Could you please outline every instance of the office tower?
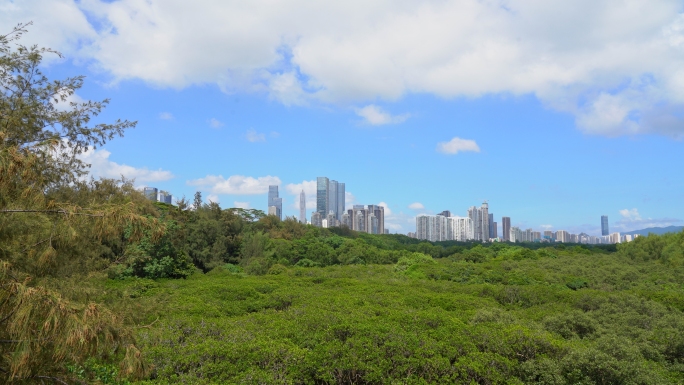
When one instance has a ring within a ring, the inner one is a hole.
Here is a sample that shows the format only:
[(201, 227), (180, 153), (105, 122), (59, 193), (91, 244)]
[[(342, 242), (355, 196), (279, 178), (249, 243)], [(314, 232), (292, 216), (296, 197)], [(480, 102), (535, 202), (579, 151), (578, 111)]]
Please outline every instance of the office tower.
[(490, 227), (490, 234), (491, 238), (498, 238), (498, 224), (497, 222), (493, 222), (492, 225), (492, 227)]
[(345, 214), (346, 207), (345, 209), (345, 201), (346, 197), (345, 192), (345, 183), (338, 182), (337, 185), (337, 206), (336, 213), (338, 217), (336, 218), (341, 221), (341, 217)]
[[(330, 180), (329, 183), (328, 201), (328, 205), (326, 213), (329, 213), (331, 210), (334, 214), (337, 219), (337, 212), (338, 206), (337, 208), (338, 192), (337, 194), (338, 186), (338, 182), (334, 180)], [(333, 226), (328, 226), (331, 227)]]
[(602, 236), (606, 236), (609, 235), (609, 231), (608, 216), (604, 215), (602, 216), (601, 217), (601, 226)]
[(319, 216), (324, 217), (328, 214), (329, 200), (329, 179), (326, 177), (317, 177), (317, 193), (316, 202), (317, 202), (316, 211), (321, 215)]
[(494, 223), (494, 217), (493, 213), (489, 213), (488, 216), (489, 237), (490, 238), (496, 238), (495, 232), (496, 234), (496, 229)]
[(158, 189), (154, 187), (145, 187), (143, 191), (145, 197), (150, 200), (156, 202), (157, 200)]
[(438, 214), (436, 215), (438, 215), (446, 217), (451, 217), (452, 215), (450, 211), (448, 210), (446, 210)]
[(322, 218), (319, 212), (316, 211), (312, 213), (311, 220), (311, 225), (315, 226), (316, 227), (322, 227)]
[[(279, 197), (278, 189), (278, 185), (269, 185), (268, 200), (268, 209), (269, 215), (274, 215), (282, 220), (282, 198)], [(271, 207), (274, 207), (273, 214), (272, 213)]]
[(168, 192), (163, 190), (159, 192), (159, 202), (165, 203), (168, 204), (172, 204), (172, 195)]
[(502, 217), (502, 227), (503, 237), (504, 241), (508, 241), (515, 242), (510, 239), (511, 224), (510, 217)]
[(300, 206), (300, 213), (299, 217), (301, 223), (306, 224), (306, 199), (304, 191), (302, 190), (300, 194), (300, 202), (299, 200)]

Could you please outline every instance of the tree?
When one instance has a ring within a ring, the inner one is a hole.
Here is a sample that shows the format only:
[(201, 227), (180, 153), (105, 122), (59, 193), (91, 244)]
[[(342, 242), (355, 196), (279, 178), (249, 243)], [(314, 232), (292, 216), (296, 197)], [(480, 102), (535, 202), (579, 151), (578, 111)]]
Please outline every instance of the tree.
[(194, 195), (194, 201), (193, 206), (196, 212), (197, 211), (201, 208), (202, 208), (202, 195), (200, 191), (197, 191)]
[(79, 363), (90, 357), (101, 358), (116, 356), (122, 357), (122, 373), (142, 375), (145, 370), (131, 332), (117, 315), (95, 303), (78, 303), (67, 299), (59, 292), (36, 283), (41, 277), (58, 275), (63, 261), (82, 262), (79, 245), (92, 245), (121, 237), (124, 227), (128, 229), (129, 239), (135, 241), (147, 233), (154, 240), (165, 230), (155, 218), (144, 216), (129, 195), (119, 192), (120, 201), (109, 196), (89, 200), (87, 205), (79, 205), (76, 200), (61, 200), (63, 189), (78, 190), (88, 166), (77, 157), (83, 152), (101, 145), (136, 123), (119, 120), (112, 124), (91, 124), (92, 120), (109, 101), (72, 103), (66, 108), (57, 109), (56, 105), (67, 101), (83, 84), (83, 77), (79, 76), (59, 81), (50, 81), (41, 73), (40, 64), (45, 54), (61, 55), (49, 49), (23, 46), (15, 43), (30, 24), (19, 24), (9, 34), (0, 36), (0, 378), (6, 383), (33, 381), (63, 382), (67, 378), (66, 363)]

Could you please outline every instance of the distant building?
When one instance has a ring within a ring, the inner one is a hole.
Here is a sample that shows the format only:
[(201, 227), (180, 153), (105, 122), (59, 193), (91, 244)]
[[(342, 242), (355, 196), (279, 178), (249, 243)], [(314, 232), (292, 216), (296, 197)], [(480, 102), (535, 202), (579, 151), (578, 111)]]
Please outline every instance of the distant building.
[(496, 238), (496, 228), (494, 224), (494, 215), (493, 213), (489, 213), (488, 216), (488, 222), (489, 234), (489, 238)]
[[(279, 197), (278, 189), (278, 185), (269, 185), (268, 200), (268, 211), (269, 215), (274, 215), (282, 220), (282, 198)], [(275, 208), (272, 211), (271, 207)]]
[(468, 210), (468, 217), (472, 220), (474, 228), (474, 239), (486, 242), (489, 241), (490, 236), (489, 231), (489, 222), (488, 203), (485, 201), (480, 208), (473, 206)]
[(154, 187), (145, 187), (143, 191), (144, 196), (148, 199), (154, 202), (156, 202), (158, 197), (158, 189)]
[(608, 236), (609, 234), (609, 229), (608, 216), (604, 215), (602, 216), (601, 217), (601, 226), (602, 236)]
[(303, 189), (300, 194), (300, 200), (299, 205), (300, 203), (300, 209), (299, 218), (301, 223), (306, 224), (306, 199), (305, 194)]
[(159, 196), (158, 201), (164, 203), (168, 204), (172, 204), (172, 202), (173, 196), (168, 192), (163, 190), (159, 192)]
[(451, 217), (452, 215), (450, 211), (448, 210), (446, 210), (438, 214), (436, 215), (438, 215), (446, 217)]
[(311, 225), (315, 226), (316, 227), (322, 227), (322, 218), (319, 212), (317, 211), (316, 211), (312, 213), (311, 218)]
[(346, 195), (345, 190), (345, 183), (340, 182), (336, 182), (337, 184), (337, 202), (336, 215), (338, 220), (341, 220), (343, 215), (346, 213), (345, 204)]
[(491, 227), (490, 228), (490, 237), (493, 238), (498, 238), (498, 224), (497, 222), (493, 222)]
[(415, 238), (435, 242), (451, 240), (461, 241), (465, 241), (474, 239), (473, 222), (470, 217), (448, 217), (440, 215), (429, 215), (421, 214), (416, 217), (416, 229)]
[(316, 200), (317, 204), (316, 207), (316, 211), (323, 217), (327, 216), (329, 205), (329, 179), (326, 177), (317, 177), (317, 193)]
[(554, 238), (554, 236), (553, 231), (547, 230), (546, 229), (543, 233), (544, 238), (549, 240), (553, 240)]
[(504, 241), (508, 241), (515, 242), (510, 239), (511, 223), (510, 217), (502, 217), (502, 227), (503, 237)]
[(567, 231), (563, 230), (559, 230), (555, 232), (555, 239), (557, 242), (561, 242), (566, 243), (570, 242), (569, 234)]

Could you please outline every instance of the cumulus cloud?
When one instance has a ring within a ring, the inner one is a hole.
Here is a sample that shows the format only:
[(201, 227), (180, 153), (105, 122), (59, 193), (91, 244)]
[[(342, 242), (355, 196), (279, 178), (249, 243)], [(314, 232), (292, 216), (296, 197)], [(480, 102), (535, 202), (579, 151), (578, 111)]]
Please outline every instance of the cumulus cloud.
[(423, 204), (419, 202), (415, 202), (411, 204), (407, 207), (413, 210), (422, 210), (425, 208)]
[(212, 194), (252, 195), (263, 194), (268, 192), (268, 185), (280, 185), (281, 181), (278, 177), (270, 176), (271, 175), (257, 178), (239, 175), (233, 175), (226, 179), (222, 176), (208, 175), (206, 177), (194, 180), (188, 181), (187, 184), (193, 186), (198, 186), (209, 189)]
[(210, 127), (217, 129), (223, 126), (224, 124), (220, 121), (214, 118), (212, 118), (208, 120), (208, 122)]
[(680, 64), (684, 59), (684, 17), (679, 0), (643, 1), (639, 0), (511, 1), (448, 0), (367, 2), (351, 0), (334, 4), (296, 0), (273, 2), (262, 0), (237, 3), (214, 0), (85, 1), (39, 0), (35, 2), (11, 2), (0, 5), (0, 21), (7, 27), (19, 20), (33, 20), (37, 23), (27, 40), (69, 52), (110, 74), (114, 81), (138, 79), (157, 86), (181, 88), (196, 84), (216, 83), (227, 92), (261, 92), (286, 105), (300, 105), (314, 102), (355, 104), (378, 100), (392, 101), (411, 93), (431, 94), (441, 97), (479, 97), (486, 94), (533, 95), (551, 108), (573, 114), (580, 129), (590, 134), (617, 135), (650, 132), (678, 138), (684, 137), (684, 70)]
[(446, 154), (453, 155), (459, 152), (480, 152), (480, 148), (474, 140), (469, 140), (456, 137), (447, 142), (439, 142), (437, 145), (437, 151)]
[(310, 181), (303, 181), (300, 183), (295, 184), (291, 183), (285, 186), (287, 192), (295, 197), (293, 200), (293, 208), (299, 210), (300, 206), (299, 197), (302, 190), (304, 191), (305, 197), (306, 209), (316, 209), (316, 183), (315, 179)]
[(392, 212), (389, 207), (387, 203), (383, 202), (378, 203), (378, 205), (384, 207), (384, 211), (385, 217), (391, 216), (392, 214)]
[[(78, 94), (74, 93), (69, 94), (68, 92), (63, 92), (61, 97), (59, 95), (57, 101), (53, 101), (52, 103), (55, 109), (59, 111), (67, 111), (73, 109), (72, 103), (79, 104), (86, 102), (87, 101), (82, 98)], [(62, 97), (64, 98), (62, 101)]]
[(253, 129), (249, 129), (245, 134), (245, 136), (246, 140), (253, 143), (256, 142), (262, 142), (266, 141), (266, 137), (264, 133), (259, 133), (255, 130)]
[(641, 220), (641, 216), (636, 208), (632, 208), (634, 209), (627, 209), (619, 210), (620, 215), (626, 220), (632, 221)]
[(251, 207), (250, 202), (234, 201), (234, 206), (235, 208), (250, 209)]
[(215, 194), (211, 194), (207, 196), (207, 201), (216, 203), (220, 203), (220, 200), (218, 195)]
[(91, 165), (89, 172), (93, 177), (98, 178), (100, 177), (117, 179), (123, 176), (128, 179), (134, 179), (138, 183), (147, 183), (165, 181), (173, 178), (175, 176), (169, 171), (160, 169), (156, 170), (151, 170), (145, 167), (139, 168), (114, 162), (109, 159), (111, 153), (105, 149), (97, 150), (91, 148), (79, 155), (80, 160)]
[(173, 120), (174, 118), (174, 116), (169, 112), (163, 112), (159, 114), (159, 119), (166, 120)]
[(364, 107), (356, 109), (356, 114), (364, 119), (364, 123), (372, 125), (381, 125), (402, 123), (409, 118), (409, 114), (406, 114), (394, 116), (386, 112), (379, 107), (372, 104)]
[(619, 211), (621, 218), (613, 224), (610, 225), (610, 231), (619, 231), (623, 232), (653, 227), (663, 227), (680, 224), (684, 221), (680, 219), (674, 218), (643, 218), (636, 207), (631, 209), (623, 209)]

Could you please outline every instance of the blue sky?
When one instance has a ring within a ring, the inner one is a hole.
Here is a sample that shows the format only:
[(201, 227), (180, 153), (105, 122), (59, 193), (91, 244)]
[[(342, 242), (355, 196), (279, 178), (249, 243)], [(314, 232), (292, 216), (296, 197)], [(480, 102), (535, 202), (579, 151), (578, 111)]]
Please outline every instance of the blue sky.
[(66, 59), (46, 61), (45, 71), (51, 79), (86, 74), (86, 83), (73, 100), (111, 98), (111, 104), (99, 118), (104, 122), (120, 118), (138, 121), (138, 127), (86, 155), (94, 176), (136, 178), (136, 184), (154, 186), (191, 199), (196, 190), (225, 207), (248, 207), (266, 210), (267, 184), (279, 183), (286, 216), (298, 214), (298, 193), (304, 188), (308, 194), (308, 214), (314, 206), (314, 179), (321, 175), (346, 183), (348, 203), (386, 205), (391, 232), (413, 232), (415, 214), (448, 211), (464, 216), (468, 207), (488, 200), (496, 221), (505, 215), (522, 228), (599, 232), (601, 215), (609, 215), (612, 229), (625, 231), (652, 226), (684, 224), (684, 182), (682, 178), (684, 123), (684, 16), (681, 2), (599, 1), (556, 2), (512, 1), (398, 1), (315, 3), (300, 1), (234, 3), (219, 1), (46, 1), (0, 1), (0, 34), (19, 22), (34, 21), (22, 43), (35, 43), (62, 51)]

